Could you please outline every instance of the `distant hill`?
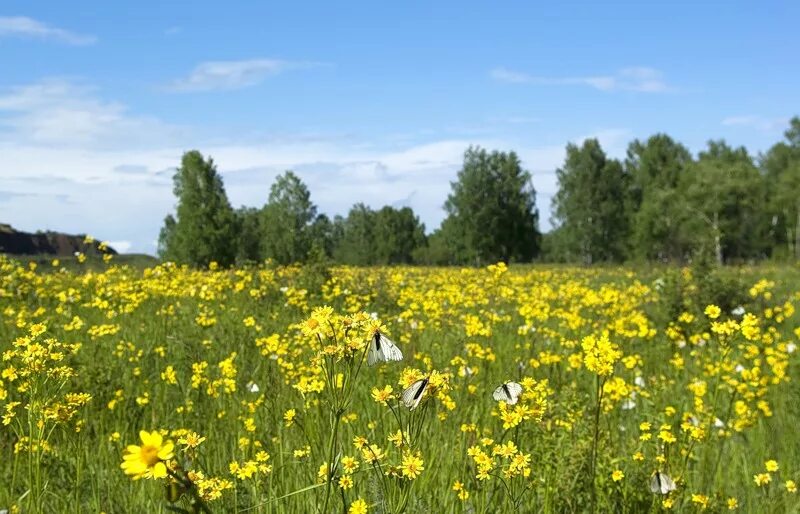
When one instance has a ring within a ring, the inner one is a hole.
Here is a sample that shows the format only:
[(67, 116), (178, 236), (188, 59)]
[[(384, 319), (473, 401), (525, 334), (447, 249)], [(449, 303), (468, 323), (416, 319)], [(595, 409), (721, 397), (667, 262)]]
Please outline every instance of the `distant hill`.
[(78, 252), (89, 254), (117, 254), (116, 250), (110, 247), (100, 250), (98, 241), (86, 242), (86, 235), (71, 235), (52, 231), (29, 233), (16, 230), (9, 225), (0, 223), (0, 253), (6, 253), (12, 255), (38, 255), (71, 256)]

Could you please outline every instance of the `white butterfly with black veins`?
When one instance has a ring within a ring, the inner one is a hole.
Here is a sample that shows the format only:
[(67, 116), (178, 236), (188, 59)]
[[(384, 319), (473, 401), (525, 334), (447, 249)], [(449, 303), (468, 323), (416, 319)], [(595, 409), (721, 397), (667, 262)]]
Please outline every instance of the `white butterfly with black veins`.
[(516, 404), (522, 392), (522, 386), (518, 383), (509, 381), (496, 388), (493, 393), (493, 399), (497, 401), (505, 401), (507, 405), (512, 405)]
[(656, 471), (650, 481), (650, 491), (655, 494), (667, 495), (672, 491), (676, 490), (676, 486), (674, 482), (667, 474)]
[(378, 362), (400, 361), (403, 359), (403, 355), (399, 348), (393, 342), (377, 330), (372, 338), (370, 344), (367, 357), (367, 365), (372, 366)]
[(429, 383), (429, 376), (415, 382), (409, 387), (403, 391), (401, 398), (403, 403), (409, 410), (413, 410), (418, 406)]

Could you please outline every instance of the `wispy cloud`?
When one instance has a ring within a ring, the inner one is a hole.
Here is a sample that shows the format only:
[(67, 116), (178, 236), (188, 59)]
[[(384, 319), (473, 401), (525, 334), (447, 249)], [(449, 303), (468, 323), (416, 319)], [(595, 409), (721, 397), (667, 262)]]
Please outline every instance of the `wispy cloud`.
[(543, 85), (568, 85), (587, 86), (602, 91), (630, 91), (650, 93), (657, 93), (666, 92), (672, 89), (663, 79), (663, 74), (658, 70), (646, 67), (631, 67), (622, 69), (610, 75), (564, 77), (551, 77), (539, 76), (512, 70), (503, 67), (499, 67), (490, 71), (490, 77), (496, 81), (508, 83)]
[(196, 66), (188, 76), (173, 81), (166, 89), (176, 92), (227, 90), (239, 89), (257, 85), (267, 77), (277, 75), (286, 71), (320, 66), (320, 63), (296, 62), (274, 59), (251, 59), (247, 60), (213, 61), (203, 62)]
[(770, 132), (783, 129), (788, 126), (789, 118), (769, 118), (753, 115), (742, 115), (740, 116), (732, 116), (722, 119), (722, 126), (739, 127), (745, 127), (764, 132)]
[[(564, 144), (541, 146), (521, 144), (513, 134), (463, 134), (433, 133), (402, 142), (380, 137), (311, 132), (269, 137), (262, 134), (226, 134), (172, 125), (158, 118), (133, 113), (125, 103), (105, 98), (92, 85), (61, 79), (51, 79), (0, 91), (0, 155), (4, 156), (0, 172), (0, 214), (7, 213), (7, 221), (24, 230), (51, 229), (74, 233), (86, 232), (111, 241), (116, 250), (154, 251), (150, 243), (163, 222), (163, 216), (175, 207), (170, 178), (185, 148), (198, 148), (215, 159), (225, 179), (226, 189), (233, 205), (261, 206), (265, 201), (264, 190), (285, 169), (294, 169), (307, 184), (321, 212), (344, 214), (358, 200), (377, 208), (385, 204), (410, 205), (431, 230), (444, 218), (443, 204), (469, 145), (517, 151), (525, 167), (534, 172), (543, 228), (548, 228), (549, 198), (557, 188), (554, 171), (564, 160)], [(602, 130), (590, 135), (600, 139), (605, 149), (615, 156), (625, 155), (623, 141), (629, 133), (623, 130)], [(522, 117), (517, 122), (532, 121)]]
[(106, 148), (123, 146), (129, 148), (156, 143), (167, 136), (175, 137), (184, 129), (166, 124), (152, 117), (132, 115), (124, 104), (99, 98), (93, 88), (78, 82), (57, 78), (43, 80), (36, 83), (0, 90), (0, 143), (7, 140), (22, 144), (60, 145), (74, 147)]
[(24, 37), (44, 39), (48, 39), (72, 45), (88, 45), (96, 42), (96, 37), (89, 35), (75, 33), (64, 29), (51, 26), (45, 23), (28, 17), (20, 16), (14, 17), (0, 17), (0, 37)]

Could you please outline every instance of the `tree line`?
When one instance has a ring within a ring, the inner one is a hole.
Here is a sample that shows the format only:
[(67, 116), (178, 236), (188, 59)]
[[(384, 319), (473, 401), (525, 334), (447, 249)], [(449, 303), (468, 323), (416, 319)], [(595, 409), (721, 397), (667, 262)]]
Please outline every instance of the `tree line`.
[(712, 140), (695, 157), (685, 146), (663, 133), (629, 143), (625, 160), (610, 159), (596, 139), (567, 145), (565, 161), (556, 171), (558, 190), (552, 200), (552, 231), (542, 235), (532, 178), (515, 153), (469, 147), (444, 205), (446, 216), (440, 227), (428, 234), (412, 208), (385, 206), (376, 210), (362, 203), (355, 204), (345, 216), (320, 214), (305, 183), (290, 170), (276, 177), (264, 206), (232, 208), (213, 160), (194, 150), (185, 153), (173, 179), (177, 210), (166, 217), (159, 238), (159, 255), (164, 259), (203, 267), (213, 260), (222, 265), (270, 260), (282, 264), (322, 260), (355, 265), (408, 264), (453, 265), (542, 261), (594, 263), (648, 260), (683, 263), (704, 255), (723, 263), (771, 258), (800, 260), (800, 118), (794, 117), (781, 140), (764, 153), (754, 157), (743, 147), (732, 147), (722, 140)]

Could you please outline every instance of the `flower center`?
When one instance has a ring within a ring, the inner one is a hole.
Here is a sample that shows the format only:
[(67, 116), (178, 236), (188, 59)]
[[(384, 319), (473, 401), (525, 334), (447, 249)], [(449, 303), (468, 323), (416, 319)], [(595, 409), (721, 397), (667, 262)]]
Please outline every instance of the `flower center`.
[(158, 455), (159, 448), (151, 445), (147, 445), (141, 447), (140, 453), (142, 461), (144, 461), (148, 467), (153, 467), (161, 460)]

